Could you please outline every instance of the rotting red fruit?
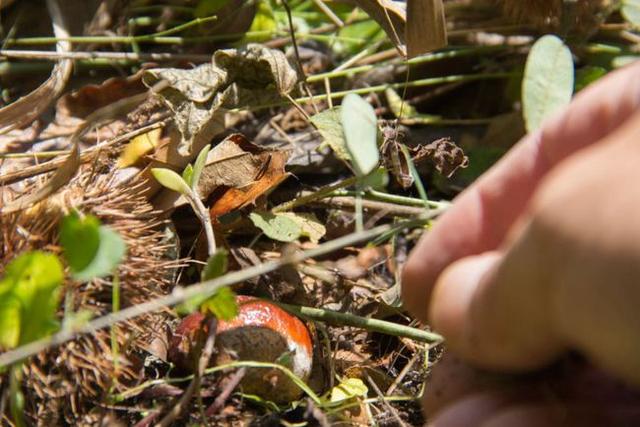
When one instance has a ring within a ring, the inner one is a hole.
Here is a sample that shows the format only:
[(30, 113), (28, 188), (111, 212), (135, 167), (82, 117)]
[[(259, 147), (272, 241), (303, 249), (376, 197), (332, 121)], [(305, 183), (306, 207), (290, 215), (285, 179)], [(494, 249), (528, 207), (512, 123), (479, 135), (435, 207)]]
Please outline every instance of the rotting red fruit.
[[(288, 368), (302, 380), (307, 381), (311, 372), (313, 353), (311, 336), (307, 328), (301, 320), (291, 315), (276, 305), (267, 301), (245, 296), (237, 296), (239, 314), (235, 319), (228, 321), (218, 321), (216, 333), (216, 356), (210, 365), (220, 365), (236, 360), (278, 363)], [(301, 396), (302, 390), (279, 369), (255, 368), (248, 368), (241, 383), (241, 388), (244, 393), (257, 395), (265, 399), (280, 403), (293, 401)], [(194, 366), (186, 355), (190, 353), (192, 345), (199, 334), (206, 334), (207, 323), (204, 315), (197, 312), (184, 318), (176, 329), (172, 342), (170, 356), (174, 363), (183, 367)]]

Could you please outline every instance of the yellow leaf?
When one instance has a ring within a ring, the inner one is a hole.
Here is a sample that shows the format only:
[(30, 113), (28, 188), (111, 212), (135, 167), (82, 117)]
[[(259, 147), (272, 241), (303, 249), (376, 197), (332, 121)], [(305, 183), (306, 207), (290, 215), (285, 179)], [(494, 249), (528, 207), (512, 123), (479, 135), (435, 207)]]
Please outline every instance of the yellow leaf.
[(139, 161), (141, 157), (154, 150), (157, 146), (162, 132), (162, 128), (156, 128), (144, 134), (134, 137), (125, 148), (118, 160), (117, 167), (120, 168), (125, 168), (133, 165)]
[(347, 378), (331, 390), (330, 397), (330, 401), (333, 403), (350, 399), (356, 397), (363, 397), (367, 395), (368, 389), (362, 380), (358, 378)]

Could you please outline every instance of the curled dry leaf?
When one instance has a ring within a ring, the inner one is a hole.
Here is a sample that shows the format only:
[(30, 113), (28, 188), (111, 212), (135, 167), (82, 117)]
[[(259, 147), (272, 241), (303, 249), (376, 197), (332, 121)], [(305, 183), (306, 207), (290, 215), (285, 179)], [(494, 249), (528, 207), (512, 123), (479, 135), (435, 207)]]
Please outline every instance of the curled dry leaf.
[(218, 50), (214, 56), (214, 64), (228, 71), (230, 78), (242, 88), (251, 89), (263, 89), (273, 84), (277, 92), (282, 95), (287, 94), (293, 89), (298, 79), (297, 73), (282, 51), (270, 49), (258, 44), (249, 44), (245, 49)]
[[(289, 176), (284, 169), (289, 155), (288, 151), (266, 149), (253, 144), (240, 134), (233, 134), (220, 144), (228, 147), (223, 151), (239, 153), (238, 149), (247, 154), (210, 164), (205, 168), (201, 181), (203, 186), (210, 188), (214, 187), (206, 180), (215, 181), (222, 185), (217, 191), (218, 193), (210, 207), (210, 214), (214, 222), (220, 216), (253, 203), (255, 199), (271, 190)], [(229, 185), (235, 180), (240, 185), (236, 186)], [(211, 153), (218, 152), (216, 146)], [(231, 148), (231, 144), (235, 145), (235, 148)]]
[[(428, 144), (420, 144), (412, 148), (408, 148), (411, 158), (414, 163), (418, 163), (429, 158), (437, 171), (448, 178), (452, 176), (459, 168), (467, 168), (469, 161), (463, 150), (458, 146), (449, 138), (440, 138)], [(414, 180), (409, 168), (407, 159), (401, 151), (401, 147), (404, 143), (405, 134), (398, 130), (391, 128), (385, 128), (383, 132), (385, 140), (381, 150), (382, 154), (383, 163), (386, 169), (389, 170), (399, 184), (404, 188), (408, 188), (413, 184)]]
[(242, 49), (217, 50), (211, 63), (201, 65), (189, 70), (177, 69), (150, 69), (143, 76), (144, 83), (150, 87), (164, 80), (168, 86), (159, 92), (162, 99), (173, 112), (175, 121), (183, 139), (177, 149), (180, 154), (185, 155), (193, 151), (193, 147), (202, 146), (202, 141), (209, 142), (214, 135), (224, 130), (222, 124), (226, 110), (250, 104), (254, 105), (273, 101), (274, 92), (279, 95), (290, 93), (298, 79), (297, 74), (282, 52), (264, 47), (260, 45), (251, 44)]
[(178, 146), (178, 153), (184, 156), (192, 152), (192, 147), (200, 147), (211, 140), (213, 136), (224, 130), (223, 121), (224, 112), (219, 110), (228, 96), (228, 91), (223, 90), (226, 84), (226, 73), (210, 64), (204, 64), (189, 70), (175, 69), (151, 69), (144, 74), (143, 80), (146, 85), (151, 87), (163, 80), (168, 83), (168, 87), (160, 91), (160, 97), (174, 114), (174, 120), (183, 139)]
[(56, 122), (61, 123), (67, 122), (69, 117), (84, 119), (96, 110), (124, 98), (139, 94), (147, 90), (142, 82), (142, 71), (124, 78), (120, 77), (110, 78), (100, 84), (90, 84), (70, 93), (66, 94), (60, 98), (56, 104)]

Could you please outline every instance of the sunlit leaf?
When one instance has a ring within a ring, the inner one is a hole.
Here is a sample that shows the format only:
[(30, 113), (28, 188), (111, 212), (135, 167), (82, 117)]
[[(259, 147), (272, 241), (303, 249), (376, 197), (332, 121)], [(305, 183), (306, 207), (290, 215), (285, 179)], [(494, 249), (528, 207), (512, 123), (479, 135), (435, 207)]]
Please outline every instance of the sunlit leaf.
[(311, 242), (316, 243), (326, 234), (326, 227), (317, 218), (313, 213), (302, 213), (286, 212), (275, 214), (277, 215), (284, 216), (291, 219), (299, 225), (301, 229), (301, 236), (308, 237)]
[(162, 131), (162, 128), (157, 128), (146, 133), (135, 137), (128, 143), (118, 159), (117, 166), (119, 168), (123, 168), (131, 166), (135, 164), (145, 155), (153, 151), (158, 145)]
[(302, 233), (302, 227), (294, 220), (285, 215), (266, 212), (252, 212), (249, 216), (254, 225), (263, 231), (266, 236), (277, 241), (288, 242), (294, 241), (300, 237)]
[(56, 255), (39, 251), (34, 251), (22, 254), (7, 265), (4, 278), (0, 282), (0, 326), (3, 330), (0, 334), (0, 346), (10, 348), (31, 342), (52, 333), (57, 327), (55, 315), (58, 307), (59, 299), (59, 289), (63, 279), (63, 271), (62, 266)]
[(126, 245), (120, 236), (109, 227), (101, 225), (98, 219), (91, 215), (87, 215), (82, 218), (75, 212), (63, 218), (60, 233), (60, 240), (64, 250), (64, 255), (71, 269), (73, 276), (76, 280), (83, 281), (110, 275), (122, 260), (126, 252)]
[(159, 183), (165, 187), (184, 195), (189, 194), (191, 190), (189, 186), (181, 176), (172, 170), (164, 168), (152, 168), (151, 172), (154, 177)]
[(226, 273), (228, 266), (228, 252), (224, 249), (218, 249), (214, 254), (210, 256), (203, 270), (202, 269), (201, 280), (204, 281), (214, 279), (221, 276)]
[(248, 32), (252, 33), (265, 32), (265, 34), (259, 35), (248, 35), (244, 37), (240, 44), (244, 44), (252, 42), (257, 43), (265, 42), (273, 37), (268, 32), (274, 32), (278, 27), (273, 10), (269, 1), (265, 0), (258, 0), (256, 3), (256, 12), (253, 20)]
[(312, 123), (316, 126), (323, 139), (332, 149), (338, 158), (351, 162), (351, 157), (347, 149), (341, 121), (341, 107), (334, 107), (336, 108), (326, 110), (312, 116), (311, 119)]
[(637, 28), (640, 28), (640, 0), (622, 0), (621, 13), (625, 20)]
[[(202, 271), (201, 276), (201, 281), (211, 280), (221, 276), (227, 272), (228, 264), (228, 252), (224, 249), (218, 249), (214, 254), (209, 257), (205, 266)], [(206, 296), (196, 296), (187, 300), (178, 306), (177, 310), (179, 313), (184, 315), (189, 314), (201, 308), (202, 304), (208, 299)]]
[(368, 388), (360, 378), (348, 378), (345, 379), (331, 390), (330, 397), (330, 402), (333, 403), (339, 402), (357, 397), (365, 397), (368, 392)]
[(385, 95), (390, 109), (396, 118), (409, 118), (416, 117), (418, 113), (415, 108), (410, 104), (404, 101), (400, 95), (392, 88), (385, 89)]
[(100, 237), (99, 232), (100, 222), (94, 215), (87, 215), (81, 218), (77, 213), (73, 212), (62, 219), (60, 229), (60, 242), (63, 248), (65, 258), (71, 269), (74, 273), (82, 271), (91, 263), (97, 253), (100, 242)]
[(183, 171), (181, 175), (183, 179), (187, 184), (188, 186), (192, 187), (193, 183), (193, 173), (194, 169), (192, 164), (188, 164)]
[(238, 307), (235, 293), (228, 287), (221, 287), (216, 293), (201, 304), (201, 311), (204, 313), (208, 312), (214, 315), (219, 319), (224, 320), (231, 320), (237, 316), (238, 312)]
[(377, 142), (377, 119), (373, 107), (358, 95), (354, 94), (348, 94), (344, 99), (342, 103), (341, 116), (341, 121), (345, 137), (346, 145), (352, 159), (354, 169), (358, 175), (363, 176), (367, 175), (377, 167), (380, 157)]
[(201, 175), (206, 163), (208, 154), (211, 148), (211, 146), (207, 144), (200, 152), (197, 157), (194, 163), (193, 168), (192, 175), (190, 179), (191, 182), (188, 182), (191, 188), (196, 188), (200, 179)]
[(574, 85), (574, 65), (571, 51), (557, 36), (547, 35), (539, 39), (531, 49), (526, 64), (523, 82), (522, 93), (523, 110), (527, 131), (531, 132), (539, 128), (544, 120), (563, 107), (569, 104), (573, 93)]

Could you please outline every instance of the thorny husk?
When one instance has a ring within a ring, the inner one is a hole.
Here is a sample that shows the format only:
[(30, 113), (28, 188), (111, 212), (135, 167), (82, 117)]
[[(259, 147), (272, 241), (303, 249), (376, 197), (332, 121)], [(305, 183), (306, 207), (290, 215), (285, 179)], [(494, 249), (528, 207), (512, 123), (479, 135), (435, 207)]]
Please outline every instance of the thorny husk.
[[(170, 256), (171, 242), (166, 242), (164, 230), (166, 223), (139, 192), (144, 183), (135, 179), (125, 185), (117, 183), (112, 173), (104, 174), (88, 165), (60, 193), (20, 213), (0, 216), (0, 235), (2, 239), (0, 250), (0, 265), (4, 266), (17, 254), (28, 250), (43, 249), (60, 253), (57, 240), (59, 219), (66, 213), (74, 209), (86, 214), (93, 214), (120, 234), (128, 245), (128, 254), (118, 269), (121, 289), (121, 303), (123, 307), (137, 304), (170, 292), (178, 262)], [(163, 335), (172, 317), (167, 313), (151, 313), (118, 325), (116, 334), (120, 350), (116, 367), (109, 330), (101, 330), (40, 354), (27, 362), (23, 369), (25, 381), (26, 416), (37, 425), (92, 424), (107, 413), (94, 410), (101, 402), (108, 402), (109, 394), (136, 384), (143, 380), (144, 361), (149, 355), (145, 350), (153, 347), (155, 341), (165, 339)], [(111, 277), (79, 284), (68, 278), (63, 287), (72, 312), (88, 311), (93, 318), (111, 312)]]

